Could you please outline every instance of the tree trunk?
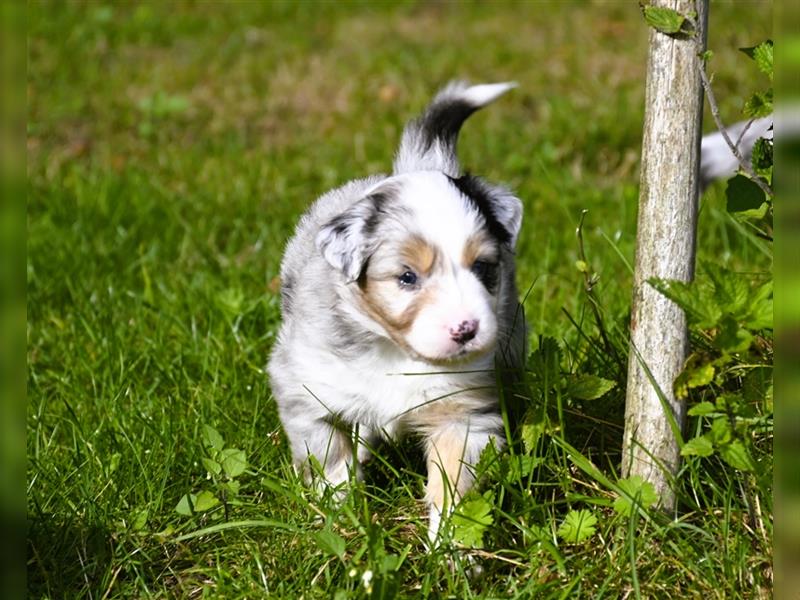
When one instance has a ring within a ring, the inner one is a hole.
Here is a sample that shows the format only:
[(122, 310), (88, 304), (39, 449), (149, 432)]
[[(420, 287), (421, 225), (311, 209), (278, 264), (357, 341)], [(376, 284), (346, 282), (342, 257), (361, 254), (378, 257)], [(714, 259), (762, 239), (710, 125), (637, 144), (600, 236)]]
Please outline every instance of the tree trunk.
[[(647, 282), (650, 277), (690, 281), (694, 274), (699, 166), (703, 100), (700, 76), (701, 60), (698, 55), (706, 43), (708, 0), (655, 0), (650, 4), (674, 9), (685, 16), (697, 11), (695, 22), (698, 37), (665, 34), (650, 28), (636, 254), (631, 321), (631, 344), (629, 360), (622, 470), (624, 475), (640, 475), (656, 487), (662, 508), (671, 512), (675, 507), (674, 476), (680, 464), (680, 450), (673, 427), (682, 428), (685, 417), (685, 404), (674, 396), (673, 383), (682, 368), (688, 352), (688, 335), (685, 315), (680, 308), (654, 290)], [(667, 409), (675, 419), (672, 423)]]

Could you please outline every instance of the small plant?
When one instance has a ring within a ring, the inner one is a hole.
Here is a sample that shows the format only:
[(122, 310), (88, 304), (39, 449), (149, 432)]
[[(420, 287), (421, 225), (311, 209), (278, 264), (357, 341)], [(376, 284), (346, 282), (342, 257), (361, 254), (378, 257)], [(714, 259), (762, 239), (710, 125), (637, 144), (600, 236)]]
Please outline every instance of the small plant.
[(237, 479), (247, 471), (248, 464), (245, 452), (237, 448), (226, 448), (223, 438), (216, 429), (208, 425), (203, 425), (202, 430), (203, 443), (206, 455), (200, 459), (207, 471), (207, 478), (211, 483), (210, 489), (204, 489), (197, 492), (188, 493), (183, 496), (175, 507), (175, 511), (181, 515), (188, 516), (207, 512), (222, 503), (224, 507), (226, 521), (228, 517), (228, 506), (240, 503), (237, 498), (241, 488), (241, 482)]
[(659, 498), (652, 483), (649, 482), (640, 476), (634, 475), (626, 479), (618, 480), (617, 484), (623, 493), (618, 495), (613, 504), (614, 511), (620, 515), (626, 517), (630, 516), (636, 506), (647, 508), (651, 507), (657, 503)]
[(453, 516), (453, 539), (464, 546), (472, 548), (482, 548), (484, 531), (495, 522), (492, 513), (495, 502), (494, 493), (490, 490), (480, 495), (476, 495), (461, 502)]
[(585, 508), (580, 510), (572, 510), (567, 513), (557, 531), (558, 537), (568, 544), (578, 544), (587, 540), (595, 534), (598, 521), (597, 517), (590, 511)]
[[(754, 445), (762, 434), (772, 435), (772, 362), (773, 280), (770, 272), (761, 280), (706, 262), (698, 279), (690, 283), (652, 279), (649, 283), (684, 310), (695, 340), (694, 348), (674, 386), (677, 398), (699, 396), (695, 404), (688, 412), (689, 416), (698, 417), (705, 426), (682, 447), (681, 455), (706, 457), (716, 454), (735, 469), (751, 472), (756, 468)], [(758, 237), (772, 241), (772, 205), (773, 141), (762, 137), (754, 144), (750, 165), (742, 164), (740, 171), (728, 181), (726, 191), (727, 209), (736, 220), (749, 226)], [(754, 47), (741, 49), (772, 82), (773, 73), (773, 42), (768, 40)], [(743, 107), (744, 114), (752, 120), (772, 113), (772, 85), (769, 89), (753, 94)]]
[(771, 428), (772, 408), (771, 364), (772, 360), (772, 280), (753, 286), (745, 276), (705, 263), (703, 277), (691, 283), (653, 279), (650, 284), (685, 310), (697, 343), (675, 383), (676, 397), (687, 398), (694, 389), (702, 400), (689, 410), (689, 416), (703, 417), (709, 424), (708, 432), (700, 433), (686, 443), (681, 452), (683, 456), (709, 456), (716, 452), (734, 468), (746, 471), (754, 470), (752, 433)]

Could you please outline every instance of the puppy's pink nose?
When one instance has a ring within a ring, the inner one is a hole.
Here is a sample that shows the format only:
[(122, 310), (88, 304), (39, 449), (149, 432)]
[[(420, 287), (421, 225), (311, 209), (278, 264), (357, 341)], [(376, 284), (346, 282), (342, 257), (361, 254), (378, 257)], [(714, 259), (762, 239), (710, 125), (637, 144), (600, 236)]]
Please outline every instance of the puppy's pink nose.
[(464, 344), (473, 339), (477, 335), (479, 324), (479, 320), (464, 320), (456, 327), (449, 330), (452, 340), (460, 344)]

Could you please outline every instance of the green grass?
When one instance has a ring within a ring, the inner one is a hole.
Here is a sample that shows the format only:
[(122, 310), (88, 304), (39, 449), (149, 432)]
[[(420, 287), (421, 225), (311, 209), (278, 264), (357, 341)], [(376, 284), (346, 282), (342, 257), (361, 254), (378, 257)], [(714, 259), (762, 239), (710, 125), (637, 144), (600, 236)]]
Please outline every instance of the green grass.
[[(619, 517), (610, 507), (620, 454), (626, 336), (634, 242), (647, 32), (636, 3), (404, 4), (180, 3), (168, 4), (33, 3), (29, 9), (28, 152), (28, 586), (32, 598), (164, 597), (289, 598), (355, 597), (366, 592), (360, 576), (371, 569), (373, 596), (494, 597), (763, 597), (771, 590), (771, 448), (765, 448), (758, 477), (748, 478), (714, 460), (688, 460), (682, 473), (680, 518)], [(301, 212), (322, 192), (349, 179), (389, 169), (402, 126), (442, 83), (456, 76), (481, 81), (518, 80), (520, 88), (468, 122), (460, 142), (462, 164), (478, 174), (512, 185), (526, 204), (517, 264), (533, 341), (550, 335), (561, 344), (565, 373), (596, 373), (619, 383), (604, 399), (580, 404), (556, 396), (541, 401), (557, 427), (536, 446), (543, 463), (522, 481), (506, 475), (485, 481), (497, 504), (479, 556), (486, 573), (471, 580), (460, 557), (423, 551), (422, 462), (414, 442), (384, 449), (342, 506), (309, 493), (294, 477), (264, 368), (280, 318), (276, 278), (283, 246)], [(737, 121), (742, 100), (759, 84), (757, 70), (735, 50), (771, 35), (770, 3), (712, 3), (710, 29), (715, 85), (726, 121)], [(744, 272), (763, 273), (771, 270), (771, 250), (728, 217), (721, 185), (702, 198), (698, 255)], [(174, 511), (181, 496), (213, 487), (206, 475), (203, 424), (217, 428), (228, 446), (244, 450), (249, 464), (236, 503), (188, 518)], [(588, 209), (583, 231), (588, 261), (600, 277), (596, 290), (614, 349), (602, 350), (583, 288), (575, 229), (583, 209)], [(591, 508), (599, 519), (596, 534), (585, 544), (566, 544), (554, 534), (568, 509)], [(760, 499), (763, 529), (753, 528), (746, 514), (753, 497)], [(586, 473), (565, 441), (600, 468)], [(227, 521), (232, 528), (178, 539)]]

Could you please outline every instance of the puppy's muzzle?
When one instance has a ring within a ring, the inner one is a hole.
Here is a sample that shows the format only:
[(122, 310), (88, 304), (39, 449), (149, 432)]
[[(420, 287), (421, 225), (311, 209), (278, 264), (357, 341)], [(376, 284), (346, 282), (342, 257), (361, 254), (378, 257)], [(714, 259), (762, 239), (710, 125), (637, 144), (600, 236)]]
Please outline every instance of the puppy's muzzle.
[(471, 340), (474, 339), (477, 334), (479, 326), (479, 321), (474, 319), (472, 320), (463, 320), (457, 327), (449, 329), (450, 335), (452, 340), (461, 345), (465, 344)]

